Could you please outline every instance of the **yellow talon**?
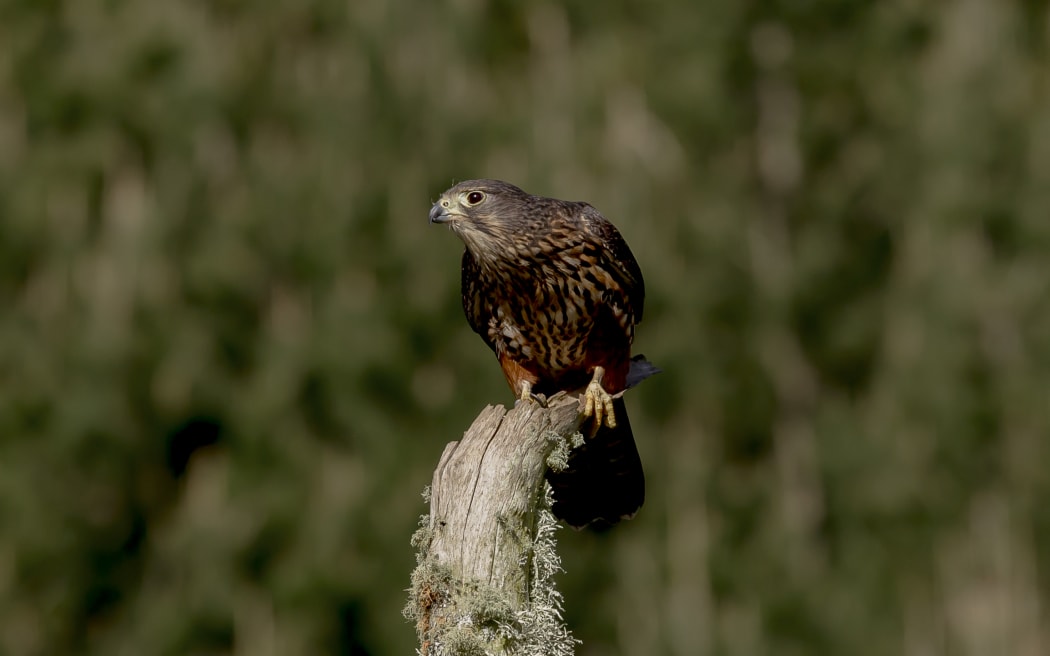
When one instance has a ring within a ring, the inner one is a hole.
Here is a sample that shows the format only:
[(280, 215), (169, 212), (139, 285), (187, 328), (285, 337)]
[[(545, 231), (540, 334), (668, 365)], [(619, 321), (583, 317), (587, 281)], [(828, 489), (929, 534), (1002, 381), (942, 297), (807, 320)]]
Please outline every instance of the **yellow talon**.
[(613, 398), (601, 385), (604, 375), (604, 368), (598, 365), (594, 370), (593, 376), (584, 393), (585, 403), (582, 415), (589, 417), (594, 416), (596, 426), (602, 425), (604, 418), (604, 423), (609, 429), (617, 426), (613, 402)]

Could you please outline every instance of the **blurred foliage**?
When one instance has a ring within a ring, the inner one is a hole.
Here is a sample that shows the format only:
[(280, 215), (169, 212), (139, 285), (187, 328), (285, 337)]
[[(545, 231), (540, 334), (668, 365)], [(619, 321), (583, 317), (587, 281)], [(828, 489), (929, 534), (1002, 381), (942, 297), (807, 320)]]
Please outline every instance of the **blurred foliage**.
[(539, 194), (591, 201), (621, 228), (645, 271), (649, 299), (636, 346), (667, 371), (629, 396), (649, 484), (649, 502), (636, 519), (605, 534), (561, 532), (567, 614), (585, 654), (1043, 654), (1050, 648), (1050, 221), (1050, 16), (1044, 2), (1011, 0), (742, 2), (482, 2), (10, 0), (0, 4), (0, 437), (0, 654), (405, 654), (414, 650), (414, 629), (399, 616), (414, 558), (407, 540), (424, 506), (419, 496), (445, 443), (458, 436), (484, 404), (512, 401), (494, 361), (460, 316), (458, 239), (425, 223), (430, 200), (457, 179), (498, 176)]

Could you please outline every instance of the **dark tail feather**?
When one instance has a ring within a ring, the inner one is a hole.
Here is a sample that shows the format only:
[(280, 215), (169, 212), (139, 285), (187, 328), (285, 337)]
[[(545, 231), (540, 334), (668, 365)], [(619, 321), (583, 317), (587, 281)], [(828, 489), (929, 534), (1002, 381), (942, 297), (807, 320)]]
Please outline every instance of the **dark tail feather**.
[[(621, 520), (633, 517), (644, 501), (644, 475), (623, 399), (614, 399), (617, 427), (612, 429), (603, 426), (598, 432), (570, 454), (567, 469), (560, 472), (547, 471), (547, 479), (553, 488), (555, 501), (552, 511), (556, 516), (575, 528), (582, 528), (592, 523), (597, 527), (614, 524)], [(589, 421), (582, 428), (585, 435), (590, 427)]]
[(657, 374), (662, 373), (662, 370), (646, 359), (645, 355), (639, 354), (631, 358), (629, 369), (626, 380), (626, 388), (629, 389), (636, 386), (647, 378)]

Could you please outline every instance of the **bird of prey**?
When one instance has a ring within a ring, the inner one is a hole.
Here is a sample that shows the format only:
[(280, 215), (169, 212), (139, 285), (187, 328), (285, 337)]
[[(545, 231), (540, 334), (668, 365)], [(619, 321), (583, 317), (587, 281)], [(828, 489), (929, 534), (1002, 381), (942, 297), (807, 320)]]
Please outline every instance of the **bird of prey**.
[(634, 515), (644, 501), (644, 475), (623, 400), (617, 395), (640, 379), (658, 371), (640, 357), (632, 361), (631, 350), (636, 325), (643, 318), (644, 284), (639, 266), (618, 230), (590, 204), (535, 196), (503, 181), (482, 179), (460, 182), (442, 194), (429, 213), (430, 223), (447, 224), (466, 245), (462, 260), (462, 303), (469, 323), (496, 355), (512, 391), (525, 403), (561, 392), (584, 390), (585, 410), (593, 435), (571, 453), (567, 470), (546, 473), (554, 491), (553, 513), (573, 527), (612, 524)]

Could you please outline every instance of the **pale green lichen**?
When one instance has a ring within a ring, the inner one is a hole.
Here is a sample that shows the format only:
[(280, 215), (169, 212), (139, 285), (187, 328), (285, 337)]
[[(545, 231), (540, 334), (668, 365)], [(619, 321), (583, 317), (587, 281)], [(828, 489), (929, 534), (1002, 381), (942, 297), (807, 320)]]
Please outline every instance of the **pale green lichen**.
[(433, 530), (430, 525), (430, 516), (427, 514), (423, 514), (418, 523), (419, 527), (413, 534), (410, 540), (411, 546), (417, 549), (417, 563), (421, 563), (429, 551), (429, 546), (433, 538)]
[(531, 582), (528, 604), (521, 610), (516, 612), (514, 626), (517, 630), (517, 646), (511, 653), (527, 656), (571, 656), (578, 641), (573, 638), (563, 619), (563, 597), (556, 587), (554, 578), (557, 573), (562, 571), (560, 557), (557, 552), (556, 532), (560, 527), (556, 518), (550, 510), (553, 503), (553, 490), (545, 482), (539, 507), (536, 532), (531, 555)]
[(567, 436), (551, 431), (546, 437), (549, 442), (553, 443), (553, 447), (546, 459), (546, 465), (553, 471), (557, 472), (564, 471), (568, 466), (568, 461), (571, 451), (582, 445), (585, 441), (584, 437), (579, 431)]
[[(413, 573), (410, 599), (404, 611), (405, 617), (415, 622), (420, 640), (426, 641), (426, 656), (571, 656), (578, 641), (574, 639), (562, 619), (563, 599), (554, 582), (555, 575), (562, 570), (556, 547), (557, 520), (550, 511), (553, 500), (551, 487), (545, 483), (538, 502), (534, 536), (524, 535), (522, 531), (514, 531), (515, 539), (526, 539), (521, 565), (528, 569), (528, 594), (521, 610), (514, 610), (521, 603), (514, 591), (475, 582), (467, 583), (455, 580), (448, 567), (434, 564), (429, 557), (429, 519), (424, 517), (413, 538), (419, 565)], [(440, 628), (429, 625), (433, 618), (439, 618)], [(501, 524), (508, 525), (515, 522), (504, 520)]]

